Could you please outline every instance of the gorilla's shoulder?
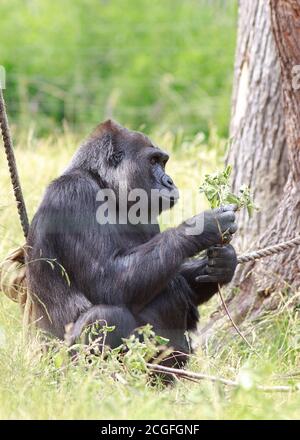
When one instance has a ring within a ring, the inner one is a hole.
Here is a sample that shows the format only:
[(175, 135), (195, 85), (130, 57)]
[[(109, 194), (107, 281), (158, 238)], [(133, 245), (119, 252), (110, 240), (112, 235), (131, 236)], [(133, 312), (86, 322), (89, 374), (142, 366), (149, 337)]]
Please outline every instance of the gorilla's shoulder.
[(62, 174), (61, 176), (52, 181), (48, 187), (49, 191), (66, 191), (80, 195), (83, 192), (90, 191), (94, 192), (99, 190), (99, 185), (95, 178), (89, 173), (79, 170), (74, 170), (74, 171)]
[(94, 204), (96, 199), (96, 195), (99, 190), (99, 186), (93, 177), (88, 173), (81, 171), (73, 171), (71, 172), (65, 173), (51, 182), (47, 188), (44, 197), (44, 202), (53, 206), (59, 204), (63, 207), (67, 207), (69, 204), (74, 205), (74, 203), (82, 204), (90, 202)]
[(94, 176), (90, 173), (86, 171), (78, 169), (79, 170), (75, 170), (69, 171), (64, 173), (50, 183), (55, 187), (60, 186), (66, 186), (77, 187), (86, 185), (86, 186), (99, 189), (99, 184)]

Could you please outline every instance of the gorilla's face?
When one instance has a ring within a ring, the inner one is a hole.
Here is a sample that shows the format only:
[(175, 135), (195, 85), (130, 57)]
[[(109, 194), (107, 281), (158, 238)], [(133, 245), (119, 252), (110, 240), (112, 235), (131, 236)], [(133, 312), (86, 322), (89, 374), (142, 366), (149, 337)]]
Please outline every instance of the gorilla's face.
[(142, 189), (147, 193), (150, 203), (155, 204), (159, 201), (159, 213), (163, 210), (171, 207), (175, 204), (179, 197), (178, 190), (174, 183), (172, 178), (167, 174), (165, 168), (169, 159), (169, 155), (153, 144), (150, 139), (141, 133), (135, 132), (130, 132), (127, 141), (127, 147), (124, 154), (123, 163), (120, 167), (124, 166), (124, 171), (127, 183), (130, 189)]
[(158, 214), (163, 210), (171, 208), (179, 198), (179, 193), (171, 177), (166, 174), (165, 169), (169, 156), (153, 144), (150, 139), (141, 133), (129, 130), (110, 120), (108, 120), (98, 126), (75, 156), (71, 165), (74, 167), (79, 166), (100, 177), (102, 186), (113, 190), (117, 197), (120, 193), (128, 195), (129, 205), (138, 200), (141, 193), (144, 201), (146, 196), (145, 209), (152, 209), (154, 205)]

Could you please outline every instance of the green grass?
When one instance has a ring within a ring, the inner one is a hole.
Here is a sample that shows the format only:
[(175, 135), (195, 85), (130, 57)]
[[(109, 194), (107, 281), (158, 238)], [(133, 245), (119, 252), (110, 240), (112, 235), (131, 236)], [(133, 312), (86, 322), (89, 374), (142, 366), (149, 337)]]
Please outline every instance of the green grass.
[(236, 0), (221, 1), (217, 0), (110, 0), (42, 0), (2, 0), (0, 6), (1, 25), (0, 30), (0, 62), (7, 70), (7, 96), (13, 121), (24, 128), (33, 127), (40, 135), (57, 130), (58, 122), (67, 121), (74, 131), (86, 126), (90, 127), (106, 116), (112, 116), (124, 124), (136, 128), (146, 125), (147, 129), (157, 128), (163, 119), (166, 126), (175, 131), (182, 127), (191, 134), (201, 130), (207, 134), (211, 125), (217, 126), (222, 135), (227, 134), (236, 33)]
[(1, 327), (5, 332), (5, 340), (1, 340), (0, 359), (0, 418), (60, 419), (96, 418), (103, 419), (127, 418), (134, 419), (181, 419), (299, 419), (300, 393), (265, 393), (248, 387), (248, 382), (255, 384), (287, 384), (292, 381), (280, 377), (291, 371), (299, 364), (299, 319), (293, 314), (285, 314), (281, 316), (267, 317), (264, 323), (255, 323), (256, 329), (251, 332), (255, 346), (262, 358), (259, 359), (247, 349), (237, 337), (224, 338), (224, 334), (220, 333), (215, 336), (218, 342), (217, 346), (211, 344), (204, 350), (198, 350), (188, 366), (192, 370), (239, 380), (242, 385), (237, 389), (208, 382), (195, 384), (181, 380), (172, 388), (163, 389), (149, 385), (144, 374), (139, 372), (132, 377), (133, 372), (123, 369), (115, 363), (96, 360), (88, 365), (82, 356), (76, 366), (66, 362), (62, 365), (48, 355), (42, 355), (34, 342), (30, 343), (23, 341), (19, 315), (14, 307), (2, 298), (0, 317)]
[[(196, 351), (188, 366), (191, 370), (238, 380), (240, 385), (237, 389), (208, 382), (196, 384), (181, 380), (172, 387), (151, 386), (142, 370), (132, 366), (125, 369), (113, 359), (107, 362), (97, 358), (91, 358), (91, 363), (87, 363), (82, 353), (76, 366), (65, 360), (65, 347), (61, 345), (56, 346), (54, 355), (43, 353), (35, 340), (27, 341), (23, 338), (21, 316), (17, 305), (0, 294), (0, 418), (37, 419), (70, 419), (85, 418), (112, 419), (116, 418), (147, 419), (194, 419), (299, 419), (300, 393), (264, 393), (255, 389), (255, 384), (273, 385), (294, 383), (300, 380), (299, 310), (286, 304), (284, 298), (277, 312), (268, 312), (257, 321), (247, 323), (242, 329), (261, 357), (253, 353), (236, 334), (227, 328), (217, 332), (209, 343)], [(22, 148), (16, 148), (18, 164), (30, 215), (34, 213), (46, 184), (65, 167), (78, 141), (77, 136), (67, 132), (59, 138), (36, 139), (30, 136), (22, 138)], [(183, 138), (183, 146), (180, 153), (174, 154), (169, 164), (169, 171), (181, 189), (192, 187), (196, 191), (205, 173), (220, 168), (220, 158), (225, 143), (212, 136), (209, 146), (198, 139)], [(0, 260), (4, 258), (8, 250), (23, 243), (9, 181), (5, 166), (4, 155), (1, 148), (0, 157), (1, 168), (0, 183)], [(171, 152), (178, 141), (171, 132), (157, 133), (152, 137)], [(202, 322), (208, 319), (218, 302), (217, 298), (201, 309)], [(199, 194), (199, 206), (190, 210), (204, 209), (204, 201)], [(286, 373), (298, 371), (293, 381), (286, 378)]]

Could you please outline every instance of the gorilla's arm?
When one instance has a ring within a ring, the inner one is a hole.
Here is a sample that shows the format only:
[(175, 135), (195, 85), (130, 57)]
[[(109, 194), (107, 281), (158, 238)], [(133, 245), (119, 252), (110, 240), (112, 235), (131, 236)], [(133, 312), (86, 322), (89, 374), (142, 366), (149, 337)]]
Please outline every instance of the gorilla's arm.
[(169, 282), (177, 273), (184, 260), (196, 254), (200, 244), (197, 240), (187, 236), (184, 231), (184, 227), (182, 225), (177, 228), (170, 229), (162, 233), (155, 235), (152, 239), (125, 252), (119, 254), (114, 258), (110, 260), (106, 272), (112, 276), (114, 280), (114, 287), (119, 293), (118, 297), (113, 298), (110, 294), (110, 300), (128, 305), (134, 306), (136, 311), (143, 309), (145, 305), (149, 303), (166, 287)]
[(200, 259), (194, 259), (186, 262), (180, 267), (180, 272), (184, 277), (195, 294), (194, 299), (197, 306), (209, 300), (218, 290), (218, 284), (221, 286), (228, 283), (232, 280), (237, 264), (237, 258), (234, 248), (230, 245), (226, 245), (221, 247), (211, 247), (207, 252), (207, 257)]
[[(234, 249), (230, 245), (222, 248), (212, 248), (209, 252), (208, 259), (203, 261), (189, 262), (184, 265), (184, 260), (198, 253), (199, 248), (204, 248), (207, 238), (205, 231), (199, 236), (191, 236), (186, 234), (185, 225), (180, 225), (179, 227), (171, 229), (157, 235), (147, 242), (132, 249), (123, 254), (117, 256), (111, 263), (108, 273), (114, 277), (116, 289), (120, 294), (115, 297), (115, 304), (129, 304), (137, 307), (137, 311), (153, 300), (156, 295), (163, 290), (171, 279), (179, 272), (183, 272), (190, 286), (196, 294), (197, 298), (196, 302), (201, 303), (210, 298), (217, 290), (217, 283), (224, 284), (231, 280), (236, 266)], [(195, 281), (195, 276), (202, 276), (200, 283)], [(110, 294), (110, 301), (113, 296)]]

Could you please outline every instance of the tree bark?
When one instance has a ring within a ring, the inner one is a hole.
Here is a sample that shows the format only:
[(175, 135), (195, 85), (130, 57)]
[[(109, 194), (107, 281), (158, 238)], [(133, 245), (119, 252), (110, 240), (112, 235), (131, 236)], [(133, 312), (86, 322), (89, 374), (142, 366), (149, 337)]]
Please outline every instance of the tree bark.
[(237, 193), (243, 184), (247, 184), (251, 188), (255, 202), (261, 209), (249, 220), (246, 210), (239, 213), (239, 233), (234, 243), (240, 253), (248, 251), (255, 246), (255, 240), (268, 229), (276, 211), (288, 173), (288, 164), (286, 156), (286, 141), (281, 98), (281, 91), (280, 68), (271, 29), (271, 16), (268, 1), (264, 0), (240, 0), (239, 7), (238, 39), (236, 53), (235, 72), (230, 133), (231, 137), (231, 144), (227, 160), (233, 167), (233, 191)]
[[(300, 0), (249, 1), (240, 1), (240, 23), (236, 73), (236, 85), (234, 94), (232, 128), (234, 140), (227, 159), (233, 164), (235, 173), (234, 188), (235, 192), (243, 182), (250, 184), (261, 210), (253, 219), (247, 220), (244, 214), (241, 219), (243, 240), (239, 244), (240, 250), (260, 248), (294, 238), (300, 233), (300, 91), (299, 75), (300, 55)], [(300, 274), (299, 247), (294, 249), (241, 267), (234, 280), (234, 284), (239, 286), (239, 294), (228, 296), (227, 301), (233, 318), (239, 323), (248, 316), (254, 317), (264, 310), (276, 308), (280, 297), (275, 292), (288, 292), (300, 286)], [(239, 66), (246, 62), (249, 64), (245, 100), (243, 105), (238, 104), (244, 66), (239, 71)], [(202, 331), (202, 335), (208, 337), (217, 322), (219, 327), (226, 320), (223, 311), (219, 310), (208, 325)], [(240, 54), (246, 46), (250, 55), (244, 62)], [(251, 58), (256, 51), (256, 60)], [(246, 31), (250, 25), (253, 31)], [(279, 59), (280, 75), (278, 69), (278, 63)], [(274, 53), (274, 42), (276, 49)]]
[[(299, 234), (300, 230), (300, 109), (300, 88), (295, 76), (295, 68), (300, 65), (300, 0), (270, 0), (271, 9), (272, 29), (280, 60), (282, 84), (282, 93), (284, 112), (285, 130), (287, 141), (287, 149), (289, 165), (289, 174), (277, 215), (273, 222), (269, 235), (270, 245), (276, 241), (289, 239)], [(289, 253), (280, 254), (268, 261), (268, 273), (272, 274), (271, 281), (276, 276), (275, 286), (290, 286), (297, 289), (300, 285), (299, 249), (295, 248)], [(268, 279), (262, 284), (270, 283)]]

